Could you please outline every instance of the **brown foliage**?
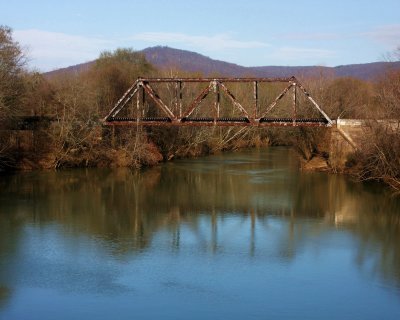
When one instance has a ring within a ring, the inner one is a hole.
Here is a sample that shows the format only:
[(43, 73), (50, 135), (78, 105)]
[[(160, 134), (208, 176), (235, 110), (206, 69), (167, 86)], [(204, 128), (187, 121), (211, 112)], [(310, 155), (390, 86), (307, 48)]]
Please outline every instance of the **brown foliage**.
[[(4, 26), (0, 26), (0, 120), (3, 125), (12, 122), (15, 116), (19, 115), (22, 97), (25, 92), (24, 84), (23, 80), (25, 72), (26, 59), (19, 45), (12, 37), (12, 30), (8, 27)], [(11, 132), (2, 130), (0, 133), (0, 169), (14, 167), (16, 160), (15, 154), (16, 148), (15, 141)]]
[(371, 121), (369, 124), (369, 129), (362, 147), (359, 152), (359, 163), (356, 173), (361, 180), (381, 180), (392, 186), (395, 190), (400, 191), (400, 72), (390, 71), (385, 78), (377, 84), (375, 117), (379, 121)]
[(26, 59), (18, 43), (12, 39), (12, 30), (8, 27), (0, 26), (0, 119), (6, 119), (6, 118), (17, 114), (19, 108), (21, 96), (24, 92), (23, 76), (25, 72)]
[(112, 105), (142, 72), (151, 72), (152, 68), (141, 55), (129, 49), (118, 49), (113, 53), (107, 52), (103, 53), (94, 65), (87, 71), (79, 74), (63, 75), (51, 82), (55, 93), (53, 106), (57, 121), (52, 127), (51, 135), (53, 148), (52, 152), (55, 156), (54, 167), (69, 166), (95, 166), (100, 165), (123, 166), (137, 166), (157, 162), (148, 153), (145, 146), (151, 146), (146, 142), (145, 133), (132, 130), (120, 131), (117, 136), (118, 140), (115, 144), (115, 131), (112, 136), (103, 135), (100, 120)]
[(329, 115), (334, 119), (339, 118), (362, 119), (369, 118), (370, 113), (372, 94), (371, 84), (364, 81), (352, 78), (340, 78), (334, 80), (325, 88), (322, 99), (324, 106), (328, 106)]
[(382, 180), (398, 191), (400, 191), (400, 132), (399, 127), (400, 123), (397, 123), (397, 128), (388, 127), (388, 123), (374, 123), (371, 127), (371, 132), (368, 139), (366, 139), (361, 150), (359, 152), (359, 165), (356, 172), (359, 179), (364, 180)]
[(387, 72), (386, 76), (377, 83), (376, 102), (377, 106), (376, 113), (376, 118), (387, 119), (400, 119), (400, 71), (391, 71), (393, 70)]

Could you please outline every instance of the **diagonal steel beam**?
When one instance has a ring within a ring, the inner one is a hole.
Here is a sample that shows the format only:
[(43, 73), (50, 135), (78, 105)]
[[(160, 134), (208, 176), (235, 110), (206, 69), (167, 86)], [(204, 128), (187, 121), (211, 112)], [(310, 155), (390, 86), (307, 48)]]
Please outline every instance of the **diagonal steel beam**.
[(171, 120), (176, 120), (177, 118), (164, 102), (162, 100), (152, 87), (146, 82), (142, 82), (142, 85), (145, 90), (147, 93), (153, 100)]
[(333, 122), (329, 117), (320, 107), (310, 95), (305, 89), (299, 82), (296, 82), (297, 86), (301, 89), (304, 94), (312, 103), (325, 118), (331, 126), (333, 123)]
[(289, 86), (284, 89), (275, 99), (267, 108), (267, 110), (262, 114), (261, 118), (265, 117), (277, 104), (285, 95), (291, 88), (294, 85), (291, 81), (289, 85)]
[(229, 90), (222, 82), (219, 82), (219, 84), (221, 87), (225, 92), (228, 96), (234, 105), (236, 107), (240, 110), (245, 117), (249, 118), (249, 115), (242, 105), (239, 103), (235, 97)]
[(194, 99), (188, 108), (184, 113), (182, 116), (182, 119), (185, 118), (189, 117), (200, 103), (204, 100), (213, 87), (213, 83), (211, 82), (198, 96)]
[(134, 83), (124, 94), (117, 102), (113, 108), (109, 113), (103, 120), (103, 121), (107, 121), (109, 118), (114, 117), (118, 114), (130, 99), (135, 95), (138, 90), (138, 86), (139, 80), (136, 80)]

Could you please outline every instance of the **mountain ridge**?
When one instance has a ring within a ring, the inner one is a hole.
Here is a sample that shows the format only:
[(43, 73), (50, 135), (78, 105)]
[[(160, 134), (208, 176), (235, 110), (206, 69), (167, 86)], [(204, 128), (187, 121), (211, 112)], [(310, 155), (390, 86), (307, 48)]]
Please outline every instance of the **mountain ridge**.
[[(400, 61), (394, 62), (376, 62), (356, 64), (342, 65), (334, 67), (318, 66), (261, 66), (247, 67), (232, 63), (211, 58), (195, 52), (162, 46), (157, 46), (144, 49), (138, 52), (143, 53), (148, 61), (160, 69), (175, 69), (193, 73), (199, 73), (205, 76), (211, 76), (215, 75), (227, 77), (278, 77), (301, 76), (310, 76), (321, 73), (329, 75), (333, 77), (351, 77), (369, 81), (378, 79), (384, 75), (388, 70), (395, 69), (400, 69)], [(96, 60), (44, 73), (45, 75), (50, 77), (57, 74), (64, 73), (80, 72), (88, 69)]]

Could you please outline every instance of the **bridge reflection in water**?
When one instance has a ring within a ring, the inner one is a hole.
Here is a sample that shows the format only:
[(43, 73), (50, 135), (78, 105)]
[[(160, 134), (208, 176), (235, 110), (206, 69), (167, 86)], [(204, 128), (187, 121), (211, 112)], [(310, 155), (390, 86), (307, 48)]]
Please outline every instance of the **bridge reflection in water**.
[(11, 256), (16, 251), (26, 225), (32, 224), (45, 226), (51, 223), (57, 223), (70, 233), (75, 233), (78, 243), (80, 233), (96, 237), (107, 243), (106, 247), (115, 257), (142, 253), (154, 245), (175, 250), (193, 250), (217, 255), (241, 246), (241, 251), (250, 257), (257, 256), (290, 262), (304, 245), (315, 240), (315, 247), (323, 237), (333, 229), (340, 228), (354, 235), (359, 245), (357, 260), (362, 266), (364, 262), (372, 263), (370, 253), (374, 252), (374, 264), (384, 277), (394, 278), (400, 286), (400, 228), (399, 201), (382, 195), (382, 191), (374, 193), (374, 186), (367, 187), (346, 180), (342, 177), (298, 172), (295, 158), (289, 155), (290, 151), (284, 148), (273, 151), (258, 151), (175, 162), (139, 172), (125, 169), (113, 170), (79, 170), (18, 175), (1, 180), (2, 190), (0, 212), (0, 250)]
[[(307, 303), (322, 296), (323, 311), (313, 310), (323, 318), (327, 308), (341, 317), (347, 312), (336, 306), (346, 298), (353, 298), (351, 305), (346, 307), (369, 314), (370, 310), (364, 310), (365, 300), (385, 299), (379, 303), (385, 308), (375, 308), (375, 313), (390, 315), (397, 306), (392, 288), (400, 287), (400, 202), (377, 188), (354, 183), (336, 175), (299, 173), (296, 157), (286, 148), (264, 149), (168, 163), (158, 167), (141, 171), (92, 169), (18, 174), (0, 180), (0, 318), (28, 318), (27, 309), (42, 318), (62, 312), (68, 318), (82, 318), (84, 314), (95, 314), (97, 318), (111, 318), (107, 311), (111, 305), (125, 311), (124, 319), (141, 312), (152, 314), (155, 304), (168, 303), (162, 314), (174, 319), (183, 299), (197, 313), (225, 314), (232, 309), (243, 318), (249, 311), (249, 299), (252, 311), (270, 315), (280, 313), (298, 315), (300, 310), (311, 312)], [(232, 293), (240, 298), (234, 304), (230, 298)], [(210, 305), (210, 294), (220, 302)], [(358, 289), (369, 287), (365, 297)], [(380, 289), (387, 282), (389, 289)], [(379, 289), (375, 281), (379, 277)]]

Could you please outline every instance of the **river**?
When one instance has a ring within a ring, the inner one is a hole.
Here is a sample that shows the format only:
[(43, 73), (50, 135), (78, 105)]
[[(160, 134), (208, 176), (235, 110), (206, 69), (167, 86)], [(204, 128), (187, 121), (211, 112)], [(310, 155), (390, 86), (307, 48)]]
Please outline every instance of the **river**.
[(296, 155), (288, 148), (267, 148), (171, 162), (153, 168), (136, 171), (125, 169), (79, 169), (54, 172), (30, 172), (0, 177), (0, 319), (288, 319), (400, 319), (400, 201), (381, 185), (356, 183), (342, 176), (299, 171)]

